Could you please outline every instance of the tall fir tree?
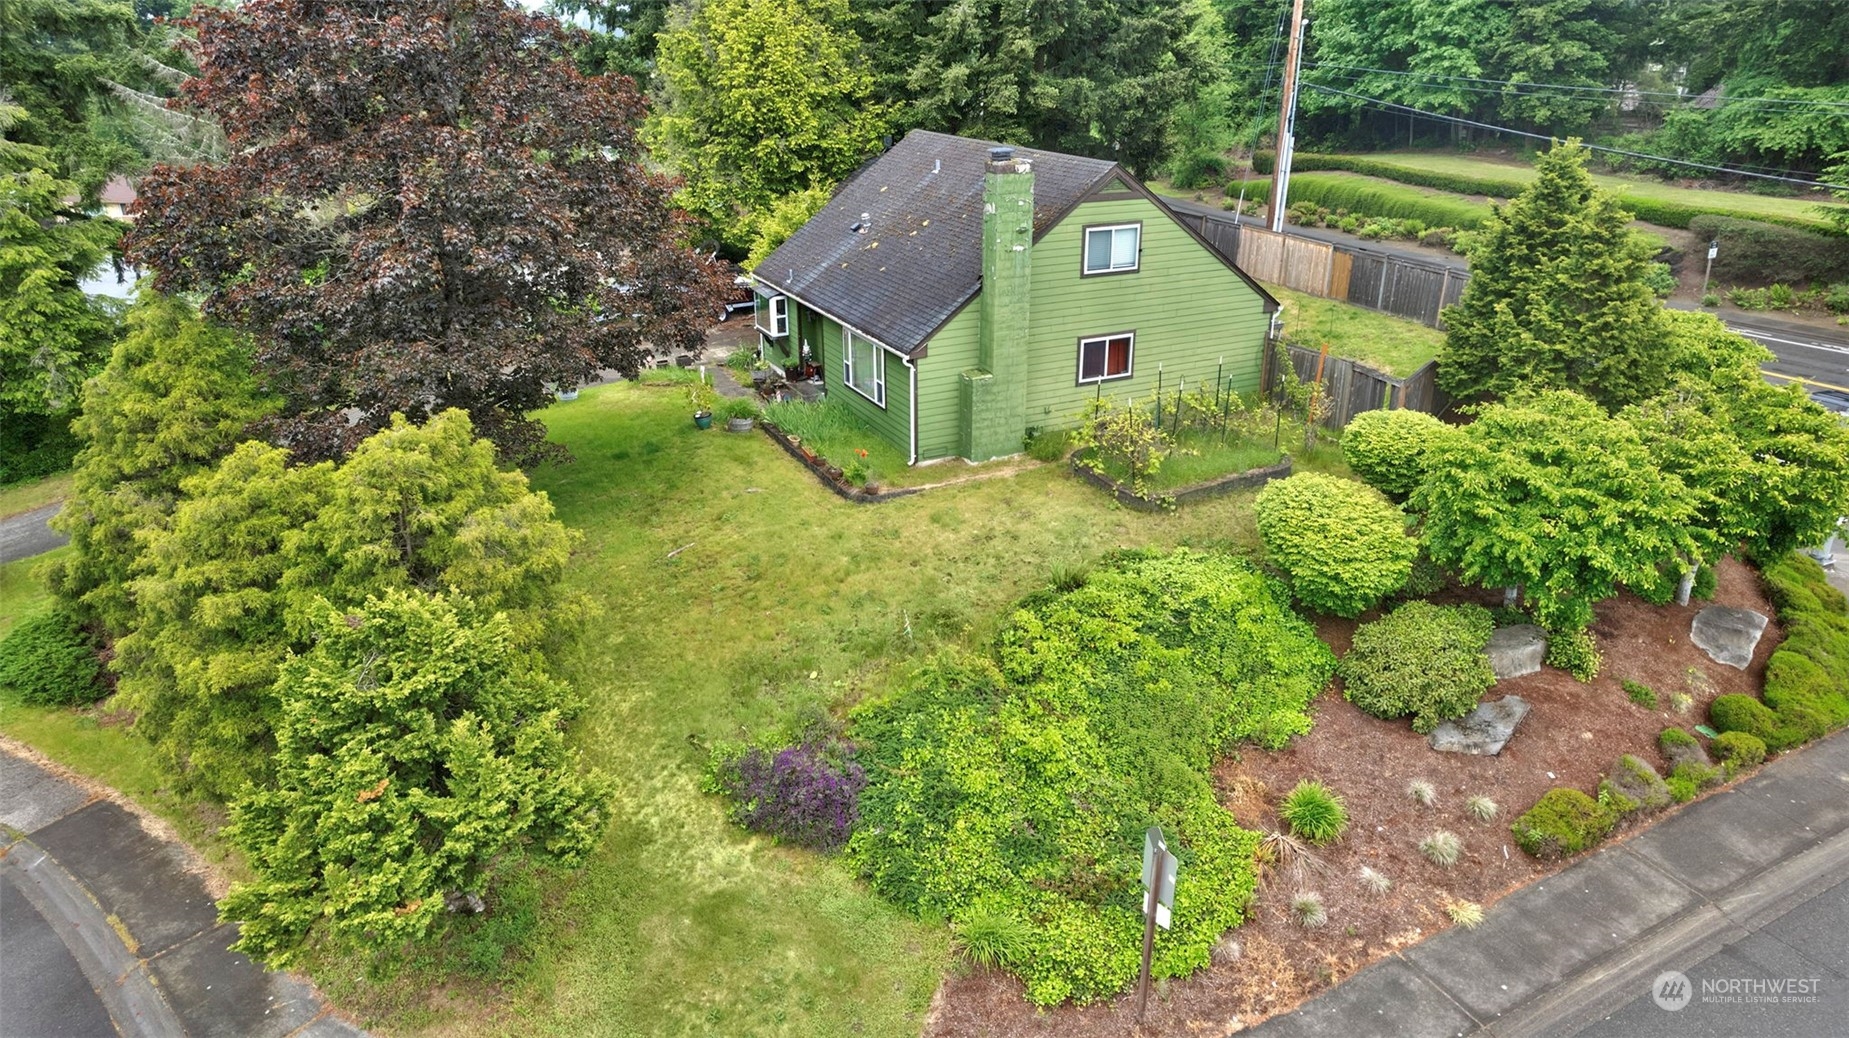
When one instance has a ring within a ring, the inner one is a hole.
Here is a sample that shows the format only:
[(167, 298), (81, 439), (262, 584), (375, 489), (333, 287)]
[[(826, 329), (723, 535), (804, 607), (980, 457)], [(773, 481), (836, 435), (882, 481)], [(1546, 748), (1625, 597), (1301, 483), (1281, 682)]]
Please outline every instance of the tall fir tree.
[(1668, 382), (1667, 328), (1662, 309), (1645, 279), (1652, 254), (1649, 244), (1628, 227), (1632, 218), (1611, 195), (1597, 188), (1584, 168), (1584, 153), (1576, 139), (1555, 146), (1537, 160), (1535, 181), (1485, 222), (1469, 250), (1472, 277), (1459, 303), (1442, 311), (1448, 334), (1439, 365), (1440, 386), (1456, 398), (1501, 397), (1520, 389), (1572, 389), (1611, 409), (1654, 395)]

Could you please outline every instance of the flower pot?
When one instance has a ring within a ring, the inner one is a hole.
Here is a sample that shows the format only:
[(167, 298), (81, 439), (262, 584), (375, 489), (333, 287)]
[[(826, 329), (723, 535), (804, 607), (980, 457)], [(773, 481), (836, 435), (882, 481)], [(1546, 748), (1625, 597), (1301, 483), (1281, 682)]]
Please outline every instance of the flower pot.
[(693, 416), (694, 422), (697, 428), (703, 430), (711, 429), (713, 422), (713, 416), (710, 411), (702, 410), (695, 412)]
[(754, 426), (754, 419), (734, 417), (727, 420), (727, 431), (735, 433), (742, 433), (751, 431)]
[(556, 393), (557, 400), (561, 402), (568, 402), (577, 400), (579, 396), (579, 390), (575, 388)]

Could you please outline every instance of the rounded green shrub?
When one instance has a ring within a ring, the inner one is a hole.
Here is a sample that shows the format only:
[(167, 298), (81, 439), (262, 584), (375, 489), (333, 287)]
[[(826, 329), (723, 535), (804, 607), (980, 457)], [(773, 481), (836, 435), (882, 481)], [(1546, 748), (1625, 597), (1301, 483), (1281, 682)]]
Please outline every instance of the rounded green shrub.
[(1366, 411), (1354, 417), (1344, 431), (1341, 442), (1344, 457), (1356, 474), (1368, 483), (1387, 494), (1403, 498), (1423, 481), (1429, 470), (1428, 452), (1433, 445), (1456, 434), (1456, 430), (1433, 416), (1419, 411), (1398, 409)]
[(1354, 617), (1406, 585), (1418, 544), (1406, 532), (1406, 515), (1376, 491), (1358, 482), (1316, 473), (1301, 473), (1268, 485), (1258, 496), (1254, 505), (1258, 529), (1269, 559), (1288, 575), (1298, 599), (1316, 611), (1343, 617)]
[(55, 608), (19, 621), (0, 644), (0, 691), (16, 696), (18, 701), (29, 705), (56, 706), (78, 705), (95, 701), (106, 691), (99, 680), (101, 670), (95, 642), (71, 612), (62, 608)]
[(1658, 738), (1659, 749), (1667, 756), (1673, 756), (1675, 751), (1683, 748), (1699, 746), (1699, 742), (1691, 733), (1677, 726), (1663, 729)]
[(1770, 752), (1780, 751), (1802, 743), (1805, 739), (1802, 733), (1784, 723), (1784, 718), (1753, 697), (1740, 694), (1728, 694), (1716, 698), (1709, 706), (1709, 722), (1719, 732), (1742, 732), (1758, 738)]
[(1763, 763), (1767, 750), (1765, 743), (1756, 736), (1740, 731), (1724, 731), (1712, 741), (1712, 748), (1716, 757), (1720, 760), (1728, 776), (1732, 776), (1740, 771)]
[(1563, 857), (1580, 852), (1594, 845), (1610, 832), (1616, 820), (1612, 810), (1579, 790), (1570, 788), (1550, 789), (1512, 824), (1511, 831), (1518, 845), (1531, 856), (1547, 859)]
[(1547, 665), (1566, 671), (1582, 683), (1590, 682), (1597, 676), (1602, 662), (1602, 655), (1592, 634), (1584, 630), (1549, 633), (1545, 661)]
[(1315, 845), (1328, 844), (1340, 836), (1349, 823), (1344, 800), (1322, 783), (1306, 779), (1298, 783), (1285, 798), (1278, 810), (1294, 834)]
[(1467, 714), (1496, 679), (1483, 650), (1494, 628), (1488, 611), (1473, 605), (1446, 607), (1415, 601), (1402, 604), (1380, 619), (1360, 626), (1354, 634), (1351, 650), (1340, 663), (1347, 699), (1363, 711), (1386, 720), (1411, 715), (1414, 730), (1425, 735), (1441, 722)]

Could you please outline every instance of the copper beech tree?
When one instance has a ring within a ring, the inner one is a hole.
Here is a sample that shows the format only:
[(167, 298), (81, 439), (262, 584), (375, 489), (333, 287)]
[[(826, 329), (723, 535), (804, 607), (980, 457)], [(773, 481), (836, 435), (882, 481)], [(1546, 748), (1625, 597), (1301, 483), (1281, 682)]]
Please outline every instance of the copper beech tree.
[(129, 242), (130, 257), (153, 272), (161, 291), (201, 292), (207, 314), (254, 335), (259, 376), (286, 404), (264, 431), (303, 458), (340, 456), (400, 411), (417, 420), (451, 406), (466, 409), (507, 460), (526, 465), (556, 450), (526, 413), (547, 403), (551, 386), (575, 387), (604, 367), (634, 373), (646, 349), (675, 350), (697, 344), (723, 278), (718, 268), (685, 245), (691, 223), (668, 202), (674, 182), (643, 168), (637, 130), (646, 105), (626, 76), (583, 76), (570, 62), (568, 31), (551, 18), (522, 13), (502, 0), (250, 0), (233, 9), (194, 8), (199, 70), (176, 103), (213, 117), (225, 127), (228, 159), (219, 164), (157, 167), (140, 182), (140, 218)]

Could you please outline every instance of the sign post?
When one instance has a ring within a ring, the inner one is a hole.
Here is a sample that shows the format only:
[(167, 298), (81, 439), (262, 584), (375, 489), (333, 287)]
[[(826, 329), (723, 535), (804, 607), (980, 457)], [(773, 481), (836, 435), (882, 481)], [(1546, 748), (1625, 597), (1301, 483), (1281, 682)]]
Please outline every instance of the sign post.
[(1706, 258), (1706, 268), (1704, 274), (1704, 283), (1702, 293), (1704, 299), (1708, 293), (1709, 285), (1711, 277), (1712, 263), (1718, 252), (1718, 240), (1709, 242)]
[(1177, 859), (1169, 852), (1160, 826), (1152, 826), (1147, 830), (1143, 857), (1142, 882), (1145, 889), (1144, 908), (1146, 922), (1142, 953), (1142, 963), (1138, 989), (1136, 1020), (1140, 1024), (1143, 1018), (1148, 994), (1155, 928), (1170, 929), (1177, 872)]

